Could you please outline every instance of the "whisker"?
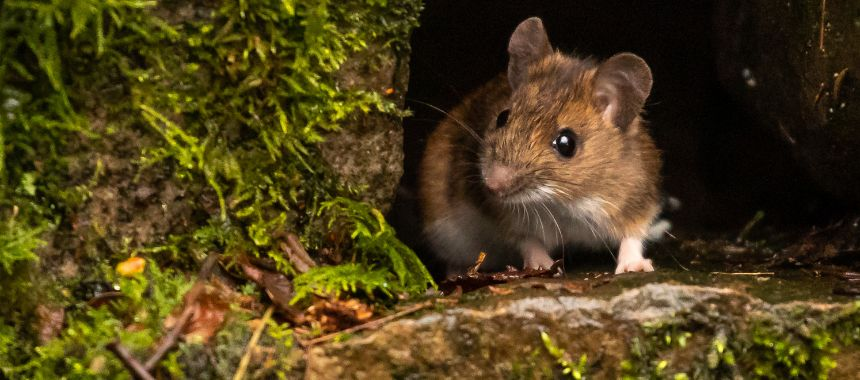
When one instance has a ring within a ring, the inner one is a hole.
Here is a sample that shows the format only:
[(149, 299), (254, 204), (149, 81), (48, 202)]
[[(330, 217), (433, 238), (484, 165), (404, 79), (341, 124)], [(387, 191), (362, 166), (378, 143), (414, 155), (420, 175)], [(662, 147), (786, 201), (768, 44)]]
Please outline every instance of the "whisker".
[(549, 207), (543, 202), (539, 203), (547, 212), (550, 217), (554, 223), (556, 228), (556, 230), (558, 233), (558, 243), (561, 245), (563, 250), (563, 241), (564, 239), (562, 231), (557, 220), (551, 211)]
[(473, 137), (477, 141), (482, 145), (486, 145), (484, 140), (474, 129), (469, 127), (464, 123), (458, 119), (454, 117), (449, 113), (440, 108), (433, 105), (416, 99), (406, 98), (406, 100), (420, 104), (426, 106), (443, 114), (448, 117), (461, 127)]

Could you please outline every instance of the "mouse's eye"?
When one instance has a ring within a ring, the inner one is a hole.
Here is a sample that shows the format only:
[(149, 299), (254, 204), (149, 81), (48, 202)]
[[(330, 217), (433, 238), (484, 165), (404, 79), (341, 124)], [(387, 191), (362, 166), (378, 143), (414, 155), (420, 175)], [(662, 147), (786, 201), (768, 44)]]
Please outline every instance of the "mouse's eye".
[(499, 113), (497, 117), (496, 122), (496, 128), (500, 128), (504, 127), (507, 123), (510, 111), (509, 109), (506, 109)]
[(568, 158), (573, 156), (575, 152), (576, 148), (576, 136), (573, 131), (569, 129), (565, 129), (560, 131), (558, 135), (552, 143), (553, 148), (561, 155)]

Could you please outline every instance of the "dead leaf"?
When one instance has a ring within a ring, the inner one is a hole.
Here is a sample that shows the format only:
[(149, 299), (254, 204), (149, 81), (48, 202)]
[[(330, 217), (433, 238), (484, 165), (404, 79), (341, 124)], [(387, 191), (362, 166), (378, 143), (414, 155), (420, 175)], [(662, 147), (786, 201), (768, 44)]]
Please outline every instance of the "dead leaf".
[(164, 324), (166, 329), (172, 329), (176, 324), (179, 317), (186, 312), (185, 308), (190, 308), (192, 315), (190, 319), (183, 328), (182, 333), (186, 340), (194, 339), (206, 342), (220, 330), (224, 323), (227, 314), (230, 310), (231, 303), (240, 304), (242, 296), (219, 280), (212, 280), (203, 286), (201, 293), (196, 296), (191, 304), (184, 305), (183, 309), (176, 310), (166, 318)]
[(339, 331), (362, 323), (369, 320), (373, 315), (373, 310), (372, 306), (367, 305), (356, 299), (330, 299), (320, 298), (311, 306), (306, 311), (306, 315), (308, 319), (319, 323), (321, 329), (325, 332)]
[(511, 268), (503, 272), (489, 273), (473, 272), (451, 277), (439, 283), (439, 288), (445, 295), (449, 295), (458, 288), (461, 288), (463, 292), (470, 292), (487, 286), (505, 283), (521, 279), (537, 277), (548, 278), (554, 277), (560, 272), (561, 262), (559, 259), (548, 269), (534, 269), (518, 270)]
[(480, 252), (478, 257), (474, 265), (469, 267), (466, 271), (467, 275), (473, 275), (477, 274), (480, 267), (483, 263), (485, 260), (487, 254), (484, 252)]
[(253, 265), (246, 259), (241, 259), (239, 263), (246, 277), (260, 286), (264, 289), (271, 300), (288, 319), (295, 324), (301, 324), (303, 321), (303, 316), (301, 312), (289, 304), (294, 294), (292, 283), (283, 273), (267, 271)]

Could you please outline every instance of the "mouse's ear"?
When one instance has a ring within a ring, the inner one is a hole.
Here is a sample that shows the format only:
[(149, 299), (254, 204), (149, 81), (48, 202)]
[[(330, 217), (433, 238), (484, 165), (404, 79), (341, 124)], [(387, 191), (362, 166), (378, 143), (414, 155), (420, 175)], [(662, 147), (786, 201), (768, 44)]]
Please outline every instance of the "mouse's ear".
[(622, 129), (626, 129), (639, 114), (651, 90), (653, 81), (651, 71), (646, 62), (635, 54), (627, 53), (620, 53), (608, 59), (600, 65), (595, 76), (594, 89), (593, 93), (595, 105), (602, 111), (604, 120)]
[(512, 34), (508, 48), (509, 57), (508, 72), (508, 79), (513, 90), (515, 90), (526, 81), (528, 72), (528, 66), (552, 52), (552, 49), (540, 18), (532, 17), (520, 23)]

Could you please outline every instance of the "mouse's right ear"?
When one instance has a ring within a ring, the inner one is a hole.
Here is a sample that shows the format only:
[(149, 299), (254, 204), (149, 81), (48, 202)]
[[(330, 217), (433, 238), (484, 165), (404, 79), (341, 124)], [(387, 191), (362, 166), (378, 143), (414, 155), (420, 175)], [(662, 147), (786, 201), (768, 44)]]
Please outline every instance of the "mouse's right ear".
[(652, 87), (653, 81), (651, 70), (643, 59), (632, 53), (621, 53), (613, 56), (600, 65), (595, 76), (594, 102), (598, 109), (602, 111), (604, 120), (625, 131), (641, 111), (646, 99), (649, 95)]
[(508, 72), (508, 79), (512, 89), (515, 90), (523, 84), (527, 79), (529, 65), (539, 60), (552, 52), (552, 49), (547, 35), (540, 18), (532, 17), (520, 23), (512, 34), (508, 48), (509, 57)]

